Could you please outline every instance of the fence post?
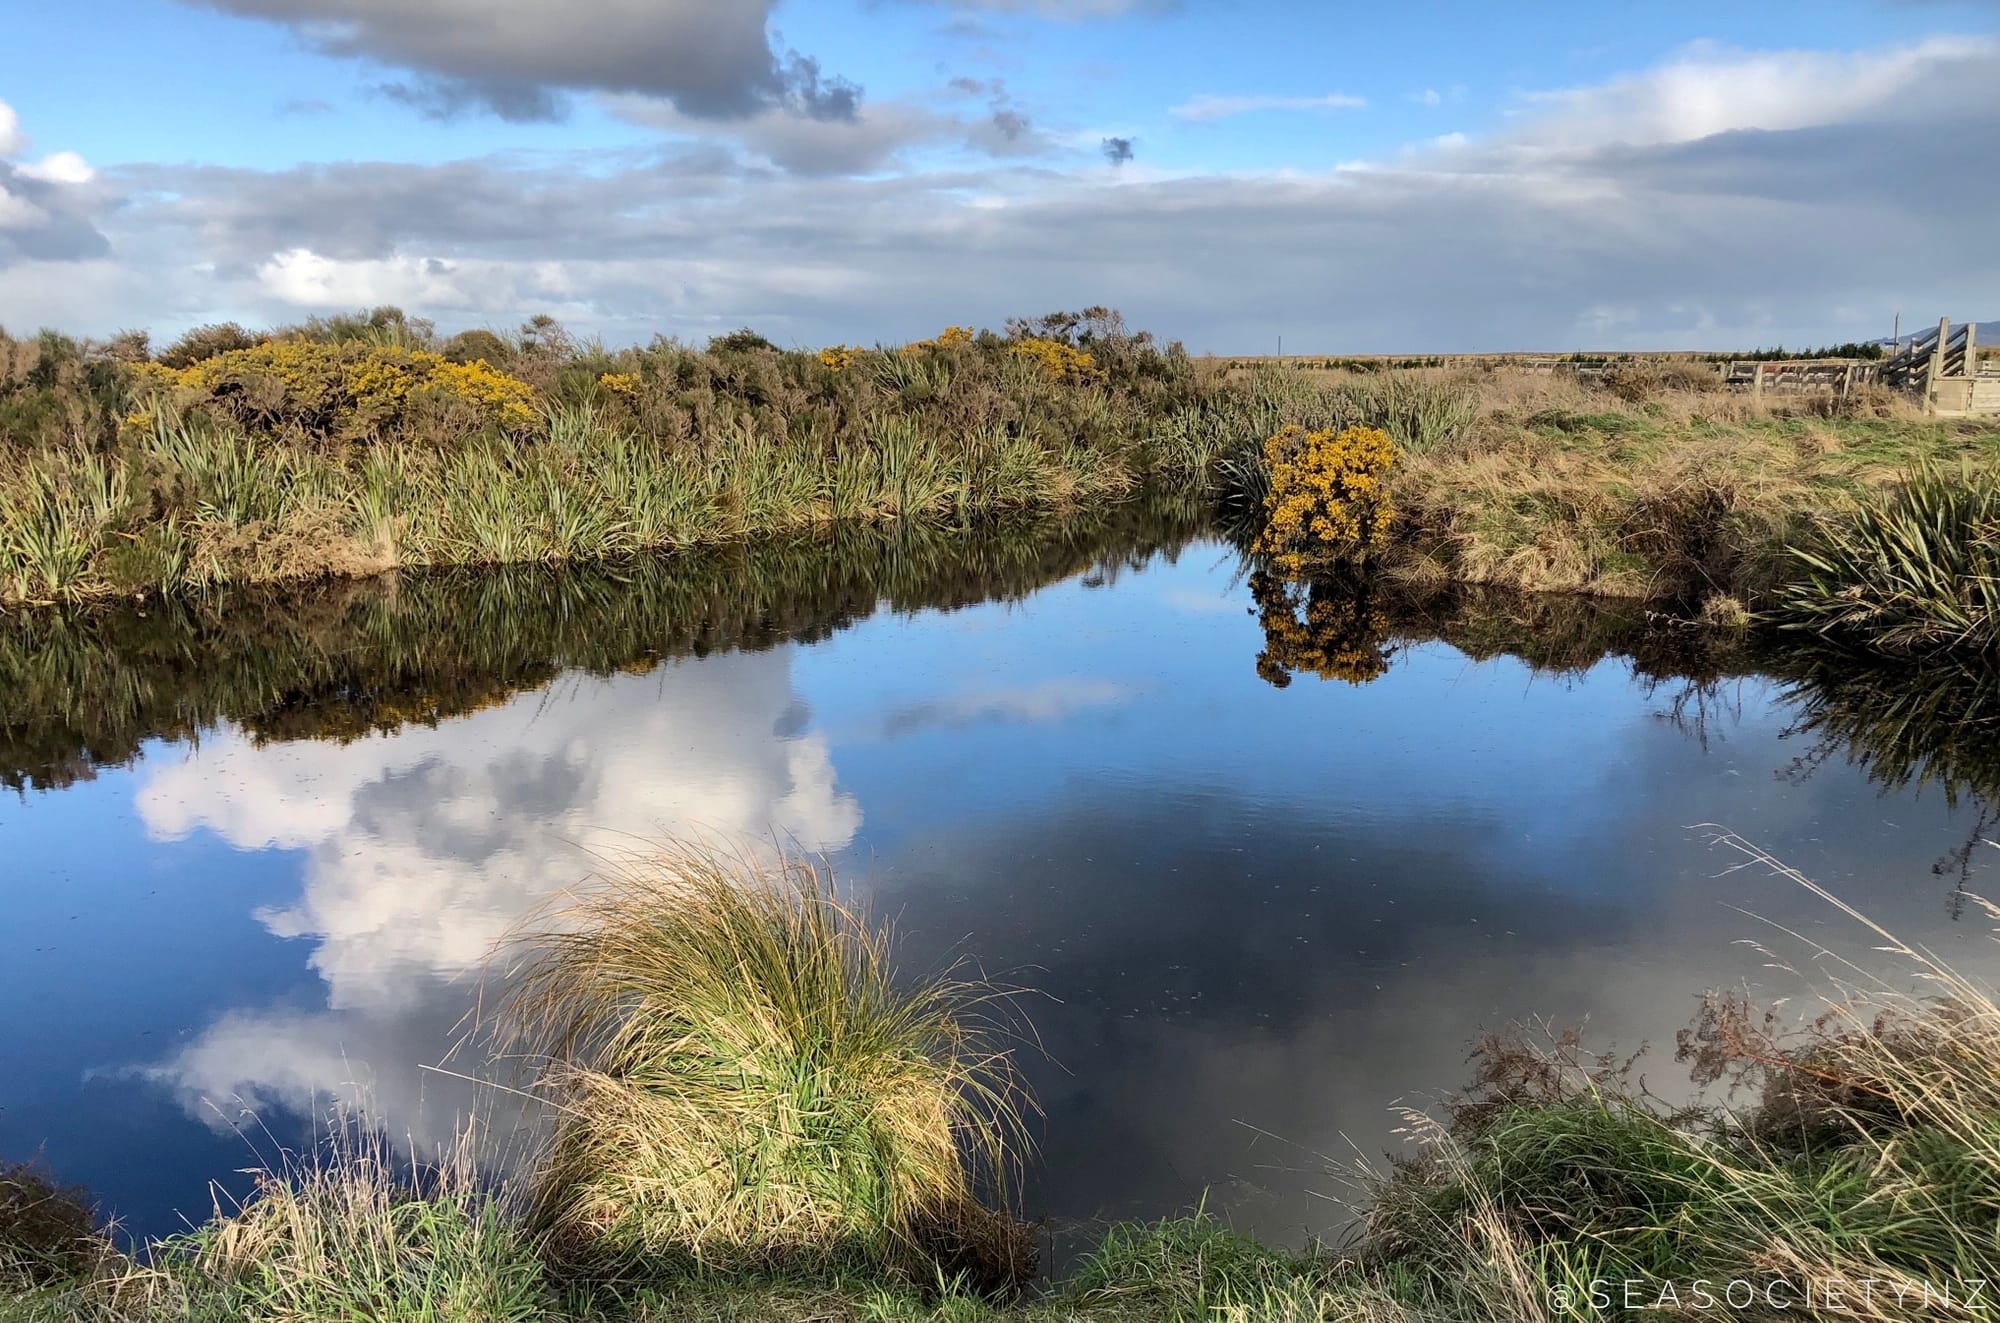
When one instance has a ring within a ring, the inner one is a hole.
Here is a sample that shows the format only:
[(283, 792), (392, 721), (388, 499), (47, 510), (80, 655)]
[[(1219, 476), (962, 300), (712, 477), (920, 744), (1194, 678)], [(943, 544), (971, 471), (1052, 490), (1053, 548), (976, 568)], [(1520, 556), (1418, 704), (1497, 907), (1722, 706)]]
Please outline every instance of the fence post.
[(1761, 360), (1755, 366), (1753, 372), (1753, 396), (1761, 397), (1764, 391), (1765, 365)]
[(1969, 322), (1966, 329), (1966, 343), (1964, 351), (1964, 375), (1969, 379), (1976, 379), (1978, 375), (1978, 368), (1976, 338), (1977, 322)]
[(1937, 340), (1928, 364), (1925, 381), (1924, 404), (1927, 412), (1934, 410), (1936, 403), (1936, 384), (1943, 369), (1947, 343), (1950, 337), (1951, 324), (1949, 318), (1945, 317), (1940, 320)]

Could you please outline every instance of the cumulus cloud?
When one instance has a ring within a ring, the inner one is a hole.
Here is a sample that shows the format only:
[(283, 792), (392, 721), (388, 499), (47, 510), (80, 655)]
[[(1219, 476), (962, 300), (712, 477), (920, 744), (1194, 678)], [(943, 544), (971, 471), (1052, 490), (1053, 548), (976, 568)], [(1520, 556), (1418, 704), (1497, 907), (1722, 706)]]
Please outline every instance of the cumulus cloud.
[(1302, 111), (1364, 108), (1367, 103), (1362, 97), (1337, 92), (1314, 96), (1239, 95), (1200, 95), (1171, 108), (1169, 113), (1179, 119), (1204, 122), (1264, 111)]
[[(1966, 292), (2000, 284), (2000, 253), (1985, 241), (1986, 217), (2000, 212), (2000, 177), (1965, 167), (1964, 145), (2000, 132), (2000, 41), (1957, 37), (1857, 55), (1689, 50), (1650, 72), (1526, 99), (1499, 134), (1449, 136), (1368, 162), (1317, 173), (1169, 174), (1128, 165), (1112, 179), (1086, 162), (1094, 136), (1029, 164), (986, 153), (938, 166), (929, 154), (974, 132), (978, 119), (919, 106), (869, 105), (845, 122), (809, 125), (768, 110), (732, 123), (733, 141), (677, 139), (652, 152), (474, 159), (433, 166), (361, 162), (277, 171), (153, 166), (106, 169), (73, 196), (103, 199), (93, 218), (118, 246), (119, 260), (87, 271), (27, 262), (0, 271), (0, 303), (87, 331), (145, 322), (163, 332), (216, 314), (276, 320), (385, 299), (409, 303), (447, 326), (489, 324), (545, 309), (614, 340), (711, 333), (747, 323), (789, 343), (907, 339), (968, 318), (994, 324), (1025, 309), (1100, 303), (1121, 306), (1133, 321), (1223, 353), (1285, 337), (1330, 351), (1697, 346), (1812, 341), (1880, 333), (1869, 313), (1927, 308), (1971, 318)], [(993, 86), (968, 79), (952, 90), (994, 112)], [(807, 175), (798, 166), (841, 154), (849, 173)], [(655, 122), (693, 133), (694, 120), (653, 104)]]
[(15, 265), (31, 262), (71, 262), (102, 257), (110, 246), (90, 215), (101, 199), (88, 188), (97, 173), (75, 152), (59, 151), (32, 162), (16, 159), (27, 152), (30, 143), (12, 106), (0, 101), (0, 275)]
[(860, 92), (850, 82), (826, 75), (812, 58), (776, 49), (767, 25), (776, 0), (576, 0), (557, 6), (534, 0), (296, 0), (188, 0), (225, 11), (284, 24), (319, 51), (414, 72), (415, 79), (383, 82), (379, 89), (432, 115), (449, 116), (475, 106), (515, 120), (553, 118), (563, 113), (562, 93), (584, 91), (638, 94), (663, 98), (688, 115), (712, 119), (736, 118), (779, 107), (814, 118), (842, 118), (854, 113)]
[(309, 964), (324, 986), (324, 1010), (244, 1008), (222, 1017), (172, 1058), (145, 1072), (174, 1088), (197, 1116), (227, 1119), (230, 1101), (303, 1110), (335, 1100), (353, 1105), (396, 1133), (438, 1139), (427, 1123), (449, 1124), (453, 1108), (424, 1112), (424, 1093), (444, 1086), (421, 1072), (450, 1041), (493, 943), (556, 893), (579, 883), (592, 868), (591, 851), (663, 834), (711, 833), (730, 841), (778, 836), (816, 853), (846, 846), (860, 825), (860, 806), (838, 787), (828, 745), (792, 693), (789, 649), (721, 658), (728, 664), (675, 663), (648, 675), (574, 680), (469, 716), (342, 745), (306, 741), (259, 747), (246, 736), (223, 732), (148, 774), (136, 798), (141, 820), (157, 839), (210, 831), (238, 848), (299, 850), (304, 856), (301, 890), (256, 914), (272, 934), (311, 944)]

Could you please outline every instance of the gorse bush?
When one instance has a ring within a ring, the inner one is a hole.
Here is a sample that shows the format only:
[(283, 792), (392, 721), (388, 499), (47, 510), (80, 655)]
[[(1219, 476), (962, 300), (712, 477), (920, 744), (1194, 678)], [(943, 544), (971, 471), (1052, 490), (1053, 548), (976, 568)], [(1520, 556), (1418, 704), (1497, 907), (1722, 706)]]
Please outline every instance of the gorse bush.
[(604, 1269), (662, 1260), (740, 1267), (857, 1262), (922, 1278), (965, 1271), (996, 1286), (1020, 1280), (1029, 1257), (1021, 1230), (983, 1200), (1005, 1197), (1022, 1136), (1014, 1072), (983, 1011), (994, 989), (945, 976), (898, 984), (886, 933), (835, 897), (828, 876), (805, 862), (735, 863), (686, 848), (669, 848), (623, 867), (550, 930), (527, 934), (500, 1027), (502, 1043), (531, 1053), (556, 1112), (536, 1191), (536, 1222), (569, 1258)]
[(1253, 548), (1287, 573), (1300, 573), (1313, 564), (1361, 563), (1384, 547), (1395, 516), (1385, 482), (1399, 455), (1394, 444), (1381, 429), (1357, 427), (1309, 432), (1294, 425), (1272, 435), (1263, 446), (1269, 486), (1263, 502), (1264, 525)]
[[(184, 411), (199, 411), (248, 429), (329, 442), (353, 442), (432, 435), (461, 436), (487, 429), (520, 430), (537, 421), (536, 396), (531, 386), (477, 361), (460, 364), (433, 352), (392, 343), (373, 343), (359, 336), (326, 342), (287, 338), (210, 355), (179, 369), (153, 364), (143, 375), (169, 403)], [(158, 403), (141, 416), (149, 424)]]

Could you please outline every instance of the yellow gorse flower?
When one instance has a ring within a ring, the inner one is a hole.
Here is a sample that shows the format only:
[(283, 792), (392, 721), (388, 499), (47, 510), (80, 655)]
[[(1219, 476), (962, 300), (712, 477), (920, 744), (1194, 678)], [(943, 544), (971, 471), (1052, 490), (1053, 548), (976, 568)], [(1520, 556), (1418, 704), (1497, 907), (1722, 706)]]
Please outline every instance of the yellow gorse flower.
[(902, 352), (909, 353), (943, 349), (947, 350), (968, 346), (973, 342), (974, 332), (972, 328), (954, 325), (946, 327), (935, 339), (916, 341), (905, 346)]
[(845, 346), (830, 346), (819, 350), (818, 361), (833, 372), (840, 372), (851, 366), (858, 351)]
[(1386, 541), (1395, 515), (1386, 493), (1386, 477), (1400, 456), (1396, 446), (1381, 428), (1361, 427), (1310, 432), (1290, 425), (1266, 441), (1264, 451), (1271, 481), (1264, 503), (1265, 525), (1254, 545), (1254, 551), (1269, 555), (1280, 570), (1296, 575), (1312, 564), (1364, 560)]
[(1012, 345), (1009, 351), (1016, 357), (1032, 360), (1039, 364), (1044, 374), (1052, 381), (1066, 381), (1083, 384), (1105, 380), (1106, 372), (1097, 364), (1093, 355), (1061, 341), (1037, 338), (1025, 338)]
[(598, 384), (611, 393), (629, 398), (636, 397), (640, 384), (640, 376), (635, 373), (625, 373), (607, 372), (600, 375)]
[(485, 422), (506, 428), (524, 427), (536, 421), (536, 394), (529, 384), (495, 369), (482, 360), (458, 364), (434, 352), (353, 342), (332, 343), (290, 338), (226, 352), (177, 370), (153, 363), (134, 366), (140, 385), (185, 405), (211, 405), (231, 414), (268, 425), (289, 425), (336, 439), (353, 439), (399, 429), (412, 407), (424, 401), (471, 406)]

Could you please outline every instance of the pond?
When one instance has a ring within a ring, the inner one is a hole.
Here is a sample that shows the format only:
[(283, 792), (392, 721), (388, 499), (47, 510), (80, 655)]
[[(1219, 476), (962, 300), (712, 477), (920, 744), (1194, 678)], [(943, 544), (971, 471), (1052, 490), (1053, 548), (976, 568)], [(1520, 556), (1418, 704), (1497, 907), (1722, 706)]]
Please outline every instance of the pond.
[(1716, 823), (1784, 859), (1893, 931), (1977, 972), (1993, 966), (1989, 922), (1965, 893), (1983, 881), (1991, 743), (1979, 677), (1887, 681), (1799, 654), (1760, 655), (1573, 602), (1400, 598), (1326, 586), (1308, 603), (1256, 578), (1193, 517), (1155, 512), (958, 543), (916, 534), (748, 549), (621, 571), (409, 577), (295, 596), (0, 623), (0, 858), (1, 1158), (40, 1157), (147, 1235), (195, 1222), (257, 1162), (302, 1145), (337, 1106), (424, 1150), (476, 1113), (502, 1163), (516, 1105), (457, 1043), (493, 941), (632, 837), (777, 838), (822, 855), (897, 928), (907, 968), (965, 958), (1030, 992), (1019, 1006), (1038, 1038), (1021, 1056), (1042, 1110), (1027, 1209), (1060, 1227), (1209, 1206), (1241, 1227), (1286, 1240), (1337, 1226), (1341, 1166), (1393, 1147), (1397, 1102), (1419, 1103), (1461, 1082), (1474, 1036), (1526, 1016), (1587, 1025), (1592, 1042), (1653, 1046), (1647, 1079), (1675, 1088), (1672, 1038), (1709, 985), (1800, 992), (1747, 938), (1804, 967), (1818, 941), (1853, 956), (1878, 940), (1799, 887), (1713, 843)]

